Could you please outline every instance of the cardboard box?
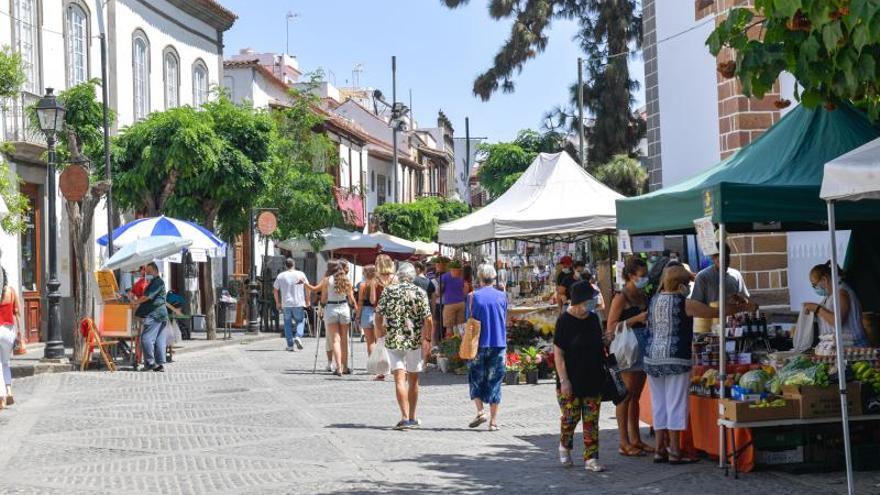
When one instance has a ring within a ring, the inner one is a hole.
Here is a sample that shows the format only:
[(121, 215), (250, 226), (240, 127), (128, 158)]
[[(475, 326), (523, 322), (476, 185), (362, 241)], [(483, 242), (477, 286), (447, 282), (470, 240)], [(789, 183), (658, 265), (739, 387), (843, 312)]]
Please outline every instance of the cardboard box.
[(767, 465), (772, 465), (795, 464), (804, 462), (804, 446), (799, 446), (793, 449), (781, 450), (776, 451), (768, 450), (756, 450), (755, 455), (755, 460), (756, 464)]
[(797, 401), (787, 400), (785, 406), (760, 408), (758, 407), (749, 407), (755, 403), (751, 402), (739, 401), (730, 399), (725, 399), (721, 401), (722, 415), (726, 419), (738, 422), (766, 421), (770, 420), (789, 419), (797, 418), (799, 408)]
[(99, 325), (99, 331), (102, 337), (133, 337), (137, 335), (137, 331), (133, 322), (133, 311), (130, 305), (123, 303), (108, 303), (102, 305), (101, 318)]
[[(783, 397), (791, 399), (799, 404), (799, 418), (805, 419), (837, 416), (841, 414), (839, 391), (836, 384), (829, 387), (808, 386), (804, 385), (799, 386), (789, 385), (783, 386)], [(847, 390), (848, 411), (851, 416), (862, 415), (861, 385), (857, 382), (848, 383)]]

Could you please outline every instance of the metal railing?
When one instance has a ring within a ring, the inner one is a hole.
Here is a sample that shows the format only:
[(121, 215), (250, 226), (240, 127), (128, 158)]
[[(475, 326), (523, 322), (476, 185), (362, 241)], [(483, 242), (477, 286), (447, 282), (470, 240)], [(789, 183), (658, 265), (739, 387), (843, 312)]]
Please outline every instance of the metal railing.
[(23, 91), (20, 96), (9, 99), (2, 102), (2, 119), (0, 119), (0, 123), (2, 123), (2, 140), (8, 142), (23, 142), (40, 145), (46, 145), (45, 135), (40, 130), (35, 128), (29, 124), (26, 109), (36, 104), (39, 100), (40, 96), (32, 93)]

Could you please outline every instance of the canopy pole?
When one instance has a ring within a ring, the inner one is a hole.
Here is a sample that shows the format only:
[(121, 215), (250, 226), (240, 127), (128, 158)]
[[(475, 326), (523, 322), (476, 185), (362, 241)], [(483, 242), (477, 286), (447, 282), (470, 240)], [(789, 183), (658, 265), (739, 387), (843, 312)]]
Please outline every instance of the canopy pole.
[[(612, 246), (612, 235), (607, 233), (608, 241), (608, 254), (609, 258), (608, 262), (609, 266), (609, 293), (613, 299), (614, 293), (614, 285), (613, 262), (613, 258), (611, 246)], [(605, 301), (607, 307), (610, 312), (610, 301)]]
[[(719, 405), (725, 398), (725, 389), (724, 384), (726, 380), (726, 307), (727, 303), (726, 284), (727, 267), (726, 258), (727, 254), (726, 237), (726, 228), (724, 222), (719, 222), (719, 275), (719, 319), (720, 323), (719, 350), (719, 381), (721, 384), (719, 391)], [(725, 468), (727, 452), (726, 451), (726, 428), (719, 424), (719, 468)], [(719, 406), (718, 416), (721, 420), (721, 411)]]
[(497, 239), (493, 239), (493, 247), (495, 262), (495, 267), (497, 268), (499, 260), (498, 246), (498, 242)]
[(838, 257), (836, 239), (836, 224), (834, 202), (828, 199), (827, 206), (828, 227), (831, 245), (832, 300), (833, 304), (838, 382), (841, 405), (841, 414), (844, 442), (848, 495), (855, 494), (852, 464), (851, 443), (849, 428), (849, 418), (847, 398), (844, 356), (842, 344), (842, 330), (840, 300), (840, 276), (838, 268)]

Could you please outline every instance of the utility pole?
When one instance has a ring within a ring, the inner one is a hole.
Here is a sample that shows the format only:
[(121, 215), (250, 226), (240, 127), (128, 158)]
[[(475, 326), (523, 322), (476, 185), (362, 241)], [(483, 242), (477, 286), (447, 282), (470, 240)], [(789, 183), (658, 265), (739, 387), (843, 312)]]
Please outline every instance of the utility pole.
[(578, 88), (577, 92), (578, 104), (578, 121), (579, 143), (579, 154), (581, 167), (586, 169), (585, 162), (584, 130), (584, 122), (583, 109), (584, 105), (583, 96), (583, 58), (578, 57)]
[(114, 228), (113, 221), (112, 182), (112, 175), (110, 153), (110, 133), (109, 110), (109, 87), (107, 69), (107, 51), (106, 32), (104, 22), (102, 0), (96, 0), (99, 30), (101, 62), (102, 92), (103, 127), (103, 143), (104, 147), (103, 154), (105, 169), (105, 179), (108, 184), (105, 203), (107, 211), (107, 220), (108, 258), (114, 254), (113, 233)]
[(471, 147), (469, 127), (469, 117), (465, 117), (465, 146), (466, 150), (465, 175), (464, 179), (465, 185), (465, 190), (464, 192), (467, 196), (466, 201), (469, 206), (471, 203), (469, 177), (471, 165)]
[(291, 21), (299, 15), (295, 14), (290, 11), (286, 15), (286, 37), (285, 54), (288, 55), (290, 54), (289, 43), (289, 30)]
[(392, 109), (391, 116), (393, 148), (393, 197), (395, 203), (399, 202), (398, 193), (398, 132), (400, 112), (397, 101), (396, 82), (396, 56), (392, 56), (391, 62), (392, 66)]

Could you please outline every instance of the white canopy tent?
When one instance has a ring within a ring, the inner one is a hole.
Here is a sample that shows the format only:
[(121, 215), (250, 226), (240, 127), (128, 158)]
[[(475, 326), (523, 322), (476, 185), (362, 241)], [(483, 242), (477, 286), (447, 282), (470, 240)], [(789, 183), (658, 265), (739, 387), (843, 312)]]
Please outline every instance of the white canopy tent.
[[(409, 258), (417, 248), (408, 241), (391, 236), (381, 237), (374, 235), (348, 231), (334, 227), (321, 231), (324, 242), (320, 250), (322, 252), (334, 252), (342, 255), (367, 257), (371, 254), (374, 258), (376, 254), (383, 253), (399, 259)], [(295, 252), (312, 251), (312, 247), (308, 240), (303, 238), (294, 238), (275, 244), (280, 248)]]
[(570, 239), (579, 235), (609, 233), (616, 230), (616, 212), (615, 201), (624, 197), (601, 183), (578, 165), (572, 157), (565, 152), (553, 154), (541, 153), (517, 181), (501, 196), (485, 207), (467, 216), (440, 226), (438, 240), (440, 244), (449, 245), (475, 244), (504, 238), (525, 239), (554, 236), (560, 239)]
[(410, 247), (413, 249), (416, 256), (430, 256), (435, 254), (439, 251), (439, 247), (437, 243), (431, 243), (420, 241), (412, 241), (395, 236), (382, 232), (371, 233), (367, 236), (385, 241), (390, 241), (401, 245)]
[[(831, 264), (833, 292), (832, 297), (835, 325), (835, 336), (837, 344), (842, 341), (842, 327), (839, 303), (839, 292), (840, 276), (838, 268), (838, 256), (836, 239), (835, 202), (880, 199), (880, 139), (875, 139), (825, 164), (820, 196), (827, 203), (828, 225), (831, 244)], [(836, 345), (841, 407), (848, 489), (849, 494), (855, 493), (854, 488), (849, 421), (846, 392), (845, 363), (843, 357), (843, 346)]]

